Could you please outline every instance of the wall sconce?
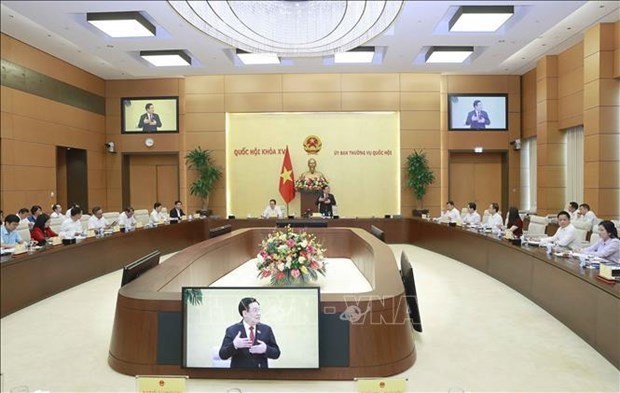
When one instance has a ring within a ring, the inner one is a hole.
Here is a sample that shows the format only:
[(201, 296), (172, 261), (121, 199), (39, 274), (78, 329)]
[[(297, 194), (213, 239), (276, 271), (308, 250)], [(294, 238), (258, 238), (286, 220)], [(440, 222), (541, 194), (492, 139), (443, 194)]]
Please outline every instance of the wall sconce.
[(115, 143), (112, 141), (105, 143), (105, 146), (108, 152), (111, 153), (116, 153), (115, 147)]

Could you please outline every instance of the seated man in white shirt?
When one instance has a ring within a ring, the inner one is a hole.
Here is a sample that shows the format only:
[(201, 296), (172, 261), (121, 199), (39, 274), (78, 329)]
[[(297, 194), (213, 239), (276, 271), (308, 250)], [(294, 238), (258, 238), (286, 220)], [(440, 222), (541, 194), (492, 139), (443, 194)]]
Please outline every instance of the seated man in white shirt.
[(74, 207), (82, 208), (77, 203), (73, 203), (73, 205), (72, 203), (68, 209), (65, 214), (66, 218), (70, 218), (71, 216), (71, 212)]
[(446, 210), (442, 212), (442, 213), (439, 220), (441, 222), (456, 222), (460, 219), (460, 214), (459, 210), (455, 208), (454, 202), (451, 200), (446, 203)]
[(570, 201), (567, 207), (568, 210), (567, 210), (570, 215), (571, 221), (573, 221), (577, 219), (578, 217), (578, 210), (579, 206), (577, 202), (573, 201), (571, 203)]
[(541, 239), (541, 245), (553, 244), (554, 250), (571, 249), (576, 248), (579, 244), (576, 237), (576, 229), (570, 222), (570, 215), (567, 211), (562, 211), (557, 215), (559, 227), (554, 236)]
[(276, 205), (276, 200), (272, 198), (269, 202), (269, 204), (265, 209), (262, 215), (263, 218), (283, 218), (284, 216), (279, 206)]
[(20, 220), (19, 224), (29, 224), (30, 227), (32, 227), (28, 218), (30, 214), (30, 210), (26, 208), (22, 208), (18, 211), (17, 216), (18, 216)]
[(52, 211), (50, 215), (50, 218), (58, 218), (63, 217), (62, 211), (62, 208), (60, 204), (56, 203), (57, 204), (52, 205)]
[(463, 223), (465, 224), (472, 225), (476, 225), (480, 224), (481, 220), (480, 214), (476, 211), (477, 205), (473, 202), (469, 202), (468, 205), (468, 211), (464, 217), (463, 218)]
[(126, 207), (123, 212), (119, 214), (118, 221), (118, 225), (127, 229), (129, 229), (134, 228), (137, 224), (137, 222), (134, 216), (134, 208), (130, 207)]
[(59, 233), (60, 236), (66, 238), (72, 238), (81, 235), (83, 231), (82, 225), (80, 220), (82, 215), (82, 209), (79, 207), (75, 207), (70, 210), (70, 218), (65, 219), (62, 224)]
[(107, 221), (103, 216), (103, 212), (101, 207), (97, 206), (92, 209), (92, 215), (89, 219), (87, 228), (95, 230), (106, 229), (110, 227), (110, 225)]
[(597, 226), (599, 220), (594, 213), (594, 212), (591, 211), (590, 206), (586, 203), (582, 203), (579, 207), (578, 213), (577, 216), (577, 220), (582, 221), (588, 222), (591, 226), (591, 230)]
[(495, 231), (500, 231), (503, 227), (503, 220), (499, 212), (499, 204), (494, 202), (490, 204), (488, 209), (490, 216), (485, 226), (494, 230)]
[(157, 201), (154, 205), (153, 211), (151, 213), (149, 219), (149, 224), (154, 225), (160, 224), (165, 222), (166, 218), (166, 214), (162, 212), (162, 204), (158, 202)]

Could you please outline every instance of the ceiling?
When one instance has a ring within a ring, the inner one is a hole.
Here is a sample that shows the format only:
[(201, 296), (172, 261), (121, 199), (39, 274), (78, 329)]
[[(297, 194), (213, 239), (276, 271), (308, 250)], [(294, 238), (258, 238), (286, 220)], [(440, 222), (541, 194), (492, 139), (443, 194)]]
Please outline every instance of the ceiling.
[[(167, 1), (1, 1), (1, 31), (6, 34), (107, 80), (177, 77), (193, 75), (224, 74), (377, 72), (423, 72), (453, 74), (522, 74), (532, 69), (542, 56), (557, 54), (579, 42), (588, 28), (600, 22), (617, 22), (620, 18), (620, 1), (406, 1), (393, 25), (383, 33), (366, 44), (378, 47), (383, 59), (372, 64), (333, 65), (333, 57), (294, 58), (284, 59), (281, 65), (237, 65), (233, 48), (204, 34), (189, 24), (175, 12)], [(482, 5), (515, 5), (515, 15), (495, 33), (449, 33), (447, 23), (461, 5)], [(109, 12), (114, 11), (141, 11), (157, 28), (157, 36), (146, 38), (110, 38), (86, 22), (86, 12)], [(429, 47), (438, 45), (457, 46), (475, 46), (474, 53), (465, 64), (424, 64), (424, 55)], [(192, 65), (188, 67), (154, 67), (139, 57), (140, 50), (162, 50), (183, 48), (192, 56)]]

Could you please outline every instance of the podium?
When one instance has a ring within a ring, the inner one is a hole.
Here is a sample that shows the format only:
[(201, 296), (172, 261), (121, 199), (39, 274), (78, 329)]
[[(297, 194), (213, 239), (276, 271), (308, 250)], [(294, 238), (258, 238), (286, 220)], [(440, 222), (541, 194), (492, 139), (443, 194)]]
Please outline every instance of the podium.
[(300, 205), (300, 215), (303, 215), (308, 209), (314, 212), (318, 212), (318, 207), (315, 203), (317, 198), (318, 192), (316, 191), (297, 191), (301, 194), (300, 197), (301, 204)]

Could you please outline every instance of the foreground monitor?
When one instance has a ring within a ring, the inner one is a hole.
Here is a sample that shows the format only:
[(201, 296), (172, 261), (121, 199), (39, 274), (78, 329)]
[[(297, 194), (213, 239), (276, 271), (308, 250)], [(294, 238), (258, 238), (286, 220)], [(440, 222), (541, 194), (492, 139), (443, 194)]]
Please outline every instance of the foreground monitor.
[(466, 130), (471, 131), (504, 131), (508, 130), (508, 94), (448, 94), (448, 129), (451, 131)]
[[(241, 288), (197, 287), (182, 287), (184, 326), (184, 367), (189, 368), (250, 369), (319, 369), (319, 315), (320, 295), (318, 287), (298, 287), (276, 288), (252, 287)], [(257, 322), (252, 332), (244, 323), (244, 318), (251, 323)], [(253, 333), (254, 341), (250, 343), (250, 338)]]
[(151, 269), (159, 264), (160, 256), (160, 252), (157, 250), (125, 266), (123, 270), (122, 280), (121, 287), (129, 283), (134, 280), (147, 271)]

